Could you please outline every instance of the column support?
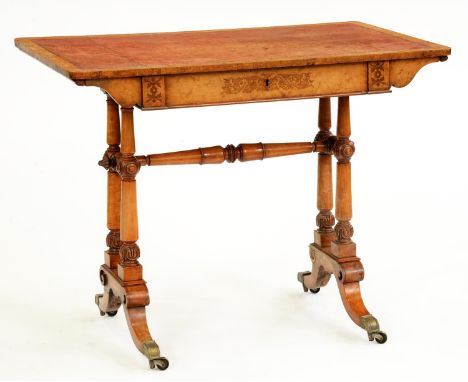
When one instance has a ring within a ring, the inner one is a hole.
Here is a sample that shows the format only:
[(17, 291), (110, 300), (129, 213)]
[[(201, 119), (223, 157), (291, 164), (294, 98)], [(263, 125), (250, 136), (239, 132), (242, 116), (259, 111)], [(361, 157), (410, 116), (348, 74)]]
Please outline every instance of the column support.
[[(146, 307), (150, 302), (148, 289), (142, 277), (142, 267), (138, 260), (140, 256), (140, 250), (137, 244), (138, 236), (138, 223), (136, 185), (136, 176), (140, 168), (140, 163), (135, 156), (135, 142), (133, 112), (133, 107), (125, 107), (121, 106), (121, 130), (119, 135), (114, 127), (108, 134), (108, 140), (114, 145), (117, 140), (121, 138), (120, 152), (106, 152), (100, 164), (107, 169), (112, 169), (118, 177), (118, 184), (113, 175), (111, 179), (113, 189), (109, 188), (110, 199), (108, 199), (108, 224), (113, 233), (111, 236), (114, 240), (114, 233), (119, 231), (119, 254), (116, 268), (112, 266), (116, 261), (112, 252), (112, 257), (106, 257), (106, 263), (100, 267), (100, 277), (105, 293), (96, 295), (95, 301), (102, 315), (114, 316), (120, 306), (123, 306), (129, 330), (133, 341), (138, 350), (147, 357), (150, 367), (164, 370), (169, 366), (169, 362), (166, 358), (161, 356), (158, 344), (153, 340), (148, 327), (146, 317)], [(108, 102), (108, 113), (112, 122), (108, 125), (116, 127), (118, 119), (118, 106), (112, 101)]]
[[(318, 229), (314, 231), (314, 242), (321, 247), (329, 247), (332, 241), (335, 237), (333, 227), (335, 223), (335, 219), (331, 210), (333, 209), (333, 192), (332, 169), (332, 157), (330, 152), (318, 154), (317, 179), (317, 209), (320, 211), (316, 217), (316, 224)], [(319, 131), (315, 138), (315, 142), (327, 142), (332, 135), (330, 131), (331, 125), (331, 113), (330, 98), (319, 98), (319, 104), (318, 123)]]
[(120, 261), (117, 267), (119, 278), (123, 281), (133, 281), (142, 279), (142, 267), (137, 259), (140, 257), (140, 250), (136, 242), (138, 239), (138, 217), (137, 206), (136, 183), (135, 178), (140, 168), (140, 164), (134, 155), (135, 151), (134, 123), (133, 118), (133, 108), (122, 108), (121, 109), (122, 122), (121, 139), (121, 154), (117, 161), (117, 171), (120, 175), (121, 179), (120, 233), (120, 239), (122, 243), (120, 249)]
[[(360, 284), (364, 277), (364, 269), (360, 259), (356, 257), (356, 245), (352, 240), (353, 228), (350, 222), (352, 215), (351, 168), (350, 159), (354, 152), (354, 144), (349, 139), (351, 132), (350, 120), (349, 97), (342, 96), (338, 100), (337, 138), (329, 139), (330, 151), (337, 157), (336, 216), (338, 221), (334, 229), (334, 240), (324, 241), (324, 233), (331, 236), (329, 218), (333, 202), (331, 191), (331, 164), (328, 160), (324, 162), (319, 162), (318, 189), (318, 202), (319, 214), (317, 218), (319, 229), (315, 231), (315, 242), (309, 246), (309, 252), (312, 263), (312, 270), (298, 273), (297, 277), (305, 292), (319, 293), (321, 287), (326, 286), (333, 274), (335, 276), (342, 301), (346, 311), (353, 322), (367, 332), (369, 340), (382, 344), (386, 342), (387, 336), (385, 332), (381, 331), (378, 320), (368, 312), (361, 295)], [(329, 132), (328, 103), (321, 100), (319, 116), (320, 131), (318, 136), (328, 136)]]
[[(113, 269), (116, 268), (119, 261), (119, 252), (121, 244), (120, 239), (120, 205), (121, 199), (120, 180), (120, 176), (111, 166), (107, 165), (107, 226), (109, 232), (106, 238), (106, 243), (109, 249), (105, 251), (105, 258), (104, 263)], [(107, 141), (108, 147), (100, 164), (107, 163), (120, 152), (120, 128), (119, 107), (113, 99), (108, 94), (107, 99)]]
[(350, 160), (355, 150), (354, 144), (349, 138), (351, 133), (349, 97), (338, 97), (338, 105), (337, 138), (333, 149), (337, 162), (336, 187), (336, 204), (335, 215), (338, 222), (335, 226), (335, 239), (331, 244), (331, 253), (337, 257), (356, 257), (356, 245), (352, 240), (354, 229), (350, 222), (352, 215), (352, 199), (351, 176), (351, 165)]

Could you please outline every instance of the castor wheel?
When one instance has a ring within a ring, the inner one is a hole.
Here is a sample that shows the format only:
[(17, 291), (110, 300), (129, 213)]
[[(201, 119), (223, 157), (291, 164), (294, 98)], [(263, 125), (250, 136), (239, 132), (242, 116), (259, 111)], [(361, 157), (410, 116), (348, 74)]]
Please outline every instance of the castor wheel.
[(375, 339), (376, 342), (380, 344), (384, 344), (387, 340), (387, 336), (385, 332), (381, 331), (377, 331), (369, 334), (369, 340), (372, 341)]
[(150, 368), (153, 369), (156, 367), (160, 370), (166, 370), (169, 366), (169, 362), (167, 358), (163, 357), (160, 357), (149, 361)]
[(303, 290), (304, 292), (308, 292), (308, 288), (305, 286), (304, 281), (304, 276), (310, 275), (312, 273), (309, 271), (305, 271), (303, 272), (298, 272), (297, 275), (297, 280), (302, 284)]
[(107, 315), (111, 317), (114, 317), (117, 313), (119, 311), (115, 310), (117, 311), (112, 311), (106, 312)]
[(305, 271), (303, 272), (298, 272), (297, 277), (297, 279), (302, 285), (304, 292), (309, 292), (309, 291), (314, 294), (317, 294), (320, 290), (320, 288), (314, 288), (310, 289), (305, 286), (304, 281), (304, 276), (307, 276), (311, 274), (311, 272), (309, 271)]
[(100, 298), (104, 297), (103, 296), (103, 294), (96, 294), (95, 297), (95, 303), (98, 307), (100, 315), (101, 316), (105, 316), (105, 312), (100, 309), (99, 302)]

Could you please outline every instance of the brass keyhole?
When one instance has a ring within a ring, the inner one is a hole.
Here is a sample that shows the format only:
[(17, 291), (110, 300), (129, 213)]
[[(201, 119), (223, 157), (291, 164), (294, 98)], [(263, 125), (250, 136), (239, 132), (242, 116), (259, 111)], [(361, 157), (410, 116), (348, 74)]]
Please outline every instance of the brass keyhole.
[(270, 85), (270, 81), (271, 80), (267, 79), (265, 81), (265, 86), (268, 88)]

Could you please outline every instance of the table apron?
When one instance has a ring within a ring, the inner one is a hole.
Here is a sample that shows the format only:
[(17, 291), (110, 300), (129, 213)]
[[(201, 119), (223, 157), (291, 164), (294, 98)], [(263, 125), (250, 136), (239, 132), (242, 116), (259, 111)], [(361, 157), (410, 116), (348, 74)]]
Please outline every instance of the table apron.
[(364, 63), (287, 68), (260, 70), (234, 71), (207, 73), (142, 77), (142, 108), (147, 109), (250, 102), (284, 99), (309, 98), (328, 95), (359, 94), (368, 92), (368, 64)]

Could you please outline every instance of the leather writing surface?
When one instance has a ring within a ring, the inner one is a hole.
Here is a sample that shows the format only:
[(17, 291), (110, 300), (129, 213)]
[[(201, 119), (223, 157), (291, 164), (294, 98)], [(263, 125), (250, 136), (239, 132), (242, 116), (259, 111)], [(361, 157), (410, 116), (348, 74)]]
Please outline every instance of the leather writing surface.
[(372, 59), (412, 58), (421, 56), (442, 55), (440, 49), (445, 47), (363, 24), (352, 22), (259, 28), (204, 31), (118, 35), (34, 38), (28, 39), (18, 39), (17, 44), (21, 47), (22, 40), (26, 40), (65, 62), (75, 69), (67, 72), (81, 72), (83, 79), (87, 74), (94, 78), (103, 77), (200, 72), (222, 70), (251, 69), (287, 66), (294, 66), (364, 61)]

